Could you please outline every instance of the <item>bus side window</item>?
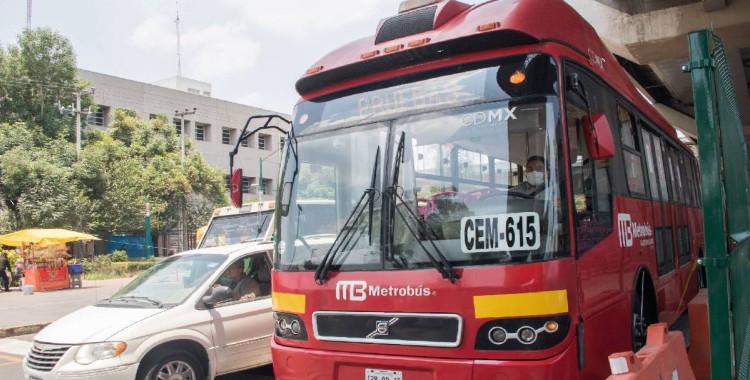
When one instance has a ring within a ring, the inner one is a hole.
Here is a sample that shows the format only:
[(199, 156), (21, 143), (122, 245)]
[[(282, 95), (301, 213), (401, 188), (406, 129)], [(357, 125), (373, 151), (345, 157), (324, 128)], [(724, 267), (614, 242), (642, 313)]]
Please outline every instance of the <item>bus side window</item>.
[(622, 146), (622, 150), (627, 180), (627, 185), (631, 194), (646, 195), (646, 188), (643, 172), (643, 166), (640, 145), (636, 130), (635, 117), (626, 109), (618, 104), (617, 108)]
[[(570, 156), (574, 209), (576, 221), (576, 232), (577, 252), (579, 256), (585, 253), (602, 240), (612, 233), (612, 199), (610, 179), (611, 164), (609, 160), (591, 160), (587, 149), (583, 128), (582, 118), (590, 114), (583, 99), (574, 90), (568, 90), (566, 96), (566, 116)], [(587, 96), (593, 112), (597, 109), (597, 102), (602, 100), (599, 96), (603, 95), (602, 88), (585, 76), (581, 75), (586, 87)]]

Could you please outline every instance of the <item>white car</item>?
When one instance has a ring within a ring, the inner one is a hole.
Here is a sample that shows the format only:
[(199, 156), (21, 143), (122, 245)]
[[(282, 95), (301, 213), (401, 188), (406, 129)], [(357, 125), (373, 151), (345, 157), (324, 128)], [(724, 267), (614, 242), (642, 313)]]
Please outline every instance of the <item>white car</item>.
[[(165, 259), (140, 275), (110, 298), (72, 313), (52, 323), (36, 335), (30, 350), (23, 362), (25, 380), (77, 379), (192, 379), (212, 379), (219, 375), (264, 365), (271, 364), (270, 342), (274, 327), (271, 305), (271, 243), (265, 241), (191, 250)], [(232, 300), (232, 290), (218, 285), (230, 285), (225, 271), (238, 260), (242, 264), (246, 275), (256, 282), (260, 293), (253, 299)]]

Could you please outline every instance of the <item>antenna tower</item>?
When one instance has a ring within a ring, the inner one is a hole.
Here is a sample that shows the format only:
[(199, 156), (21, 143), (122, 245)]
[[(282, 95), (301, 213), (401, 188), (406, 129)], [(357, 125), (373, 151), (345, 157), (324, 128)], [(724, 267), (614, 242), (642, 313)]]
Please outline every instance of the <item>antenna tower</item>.
[[(180, 42), (180, 28), (179, 24), (180, 20), (179, 15), (179, 0), (176, 0), (176, 7), (177, 9), (175, 22), (176, 26), (177, 44), (177, 72), (178, 76), (181, 76), (181, 62), (180, 49), (181, 51)], [(32, 0), (27, 0), (30, 1)]]
[(32, 6), (32, 0), (27, 0), (27, 29), (29, 29), (31, 28), (31, 24)]

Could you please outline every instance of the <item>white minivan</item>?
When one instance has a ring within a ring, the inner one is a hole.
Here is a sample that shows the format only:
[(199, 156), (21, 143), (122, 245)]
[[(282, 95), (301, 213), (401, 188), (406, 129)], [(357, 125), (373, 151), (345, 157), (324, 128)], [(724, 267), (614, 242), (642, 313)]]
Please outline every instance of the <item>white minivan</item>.
[[(77, 379), (144, 379), (212, 379), (219, 375), (264, 365), (271, 364), (270, 340), (275, 327), (271, 307), (271, 241), (259, 241), (191, 250), (167, 258), (141, 274), (110, 298), (72, 313), (52, 323), (37, 334), (23, 363), (25, 380)], [(257, 283), (255, 298), (233, 300), (226, 269), (242, 264), (245, 275)]]

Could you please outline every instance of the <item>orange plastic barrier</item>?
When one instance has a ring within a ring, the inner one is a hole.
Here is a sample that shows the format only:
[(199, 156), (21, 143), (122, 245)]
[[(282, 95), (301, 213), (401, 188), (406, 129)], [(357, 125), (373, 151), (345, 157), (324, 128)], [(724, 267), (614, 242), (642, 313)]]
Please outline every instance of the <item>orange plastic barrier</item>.
[(710, 380), (711, 378), (709, 324), (708, 323), (708, 306), (707, 289), (701, 289), (697, 295), (688, 304), (688, 313), (690, 329), (690, 347), (688, 353), (688, 358), (697, 380)]
[(629, 351), (610, 355), (609, 359), (612, 375), (606, 378), (610, 380), (667, 379), (694, 380), (695, 378), (689, 364), (682, 333), (677, 331), (669, 332), (665, 323), (652, 324), (648, 329), (646, 345), (637, 353)]

